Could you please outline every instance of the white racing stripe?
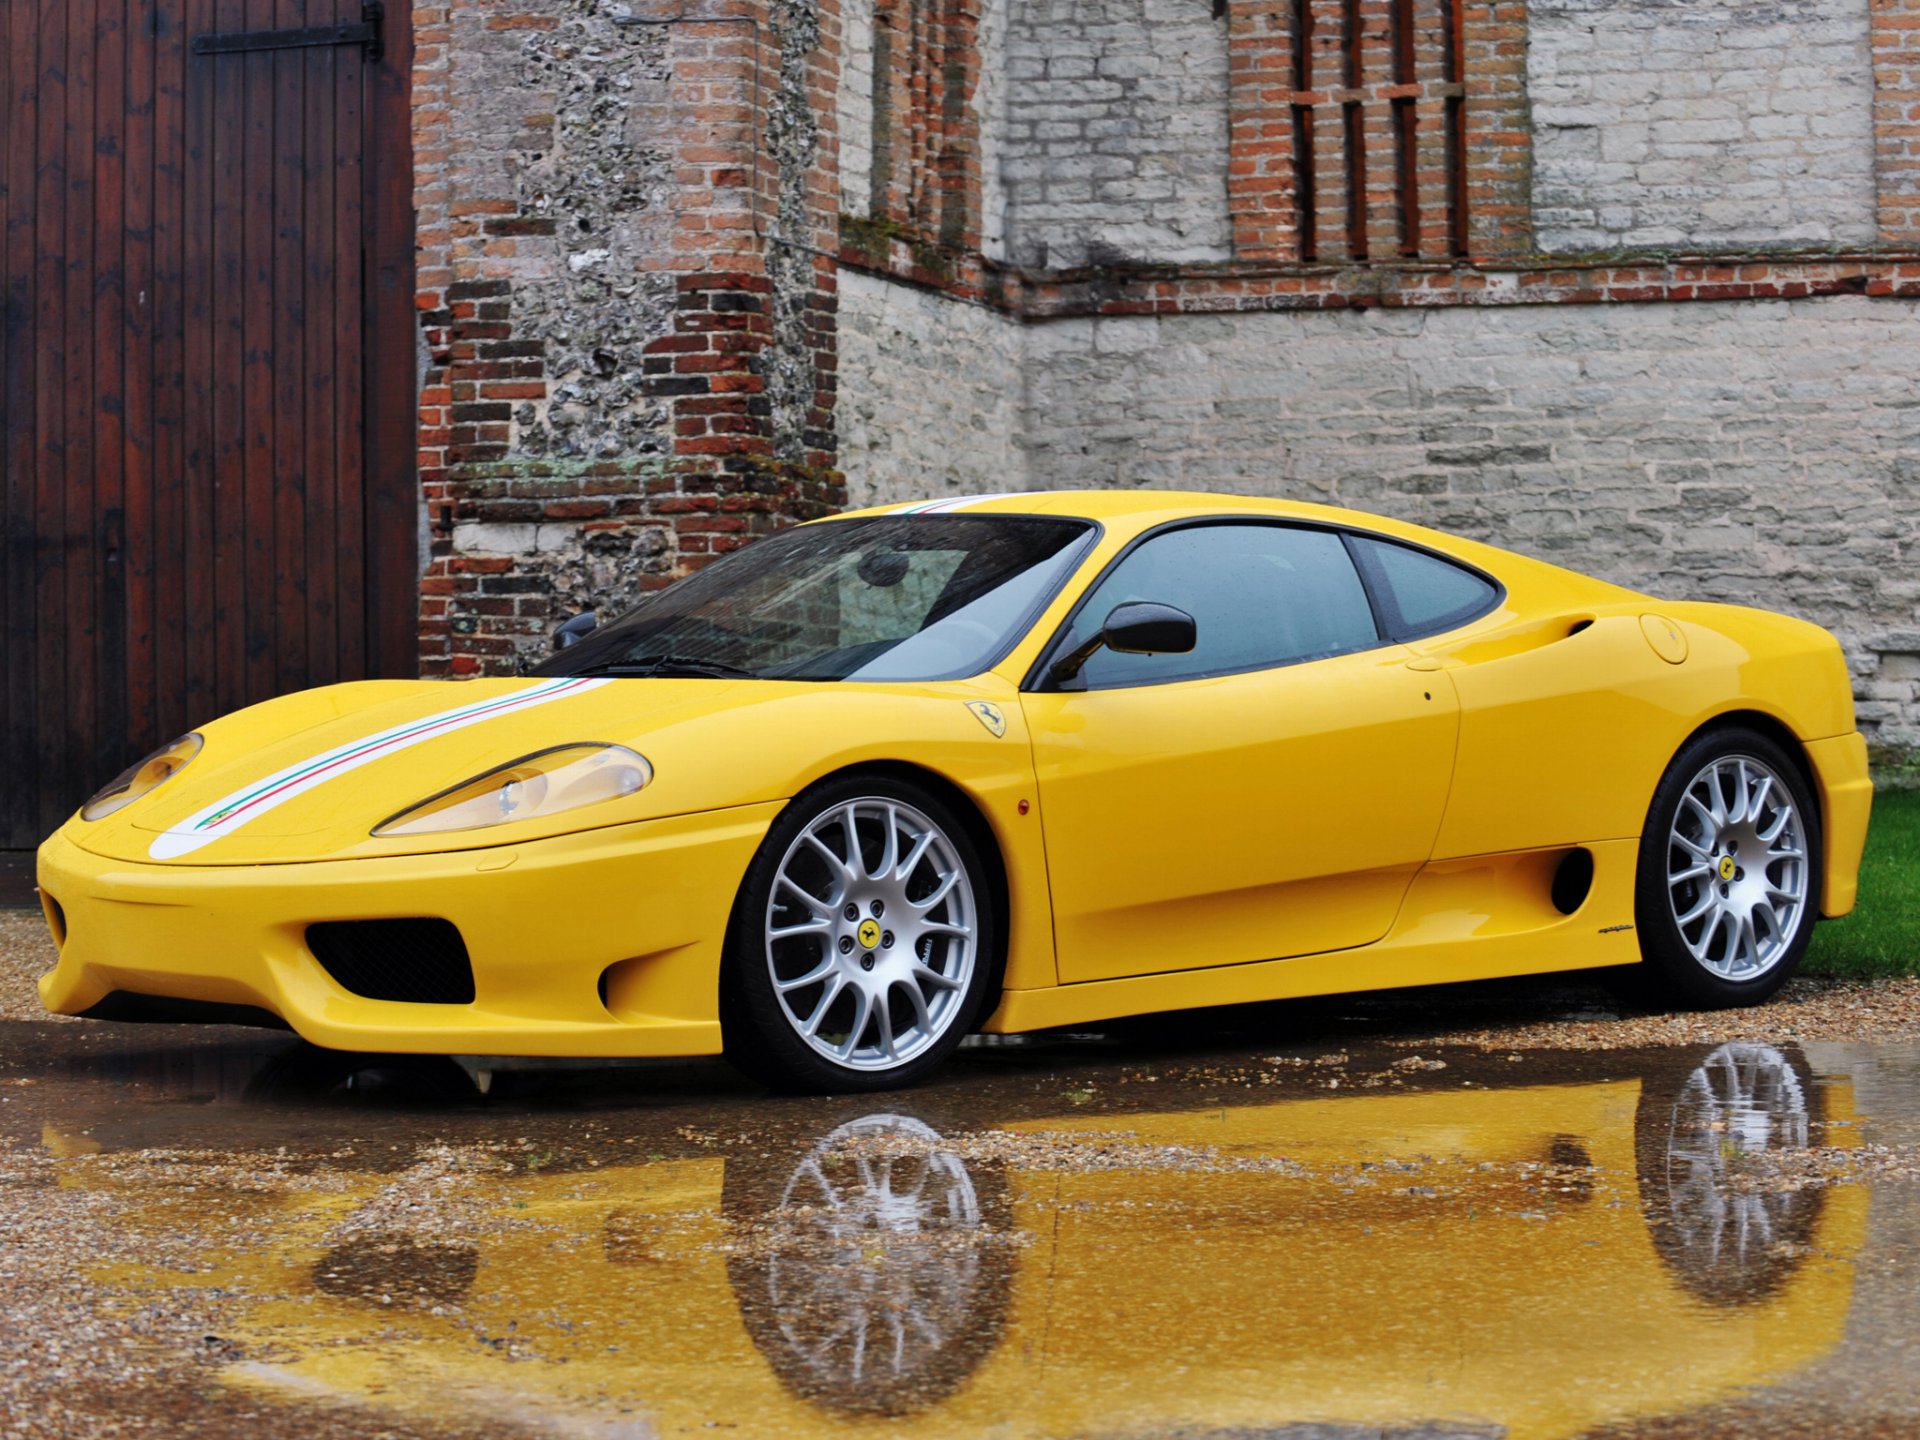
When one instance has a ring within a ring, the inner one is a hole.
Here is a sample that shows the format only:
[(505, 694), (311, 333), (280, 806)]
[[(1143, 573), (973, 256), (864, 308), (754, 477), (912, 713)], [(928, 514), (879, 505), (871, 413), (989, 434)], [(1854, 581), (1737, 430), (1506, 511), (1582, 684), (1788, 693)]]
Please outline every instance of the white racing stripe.
[(148, 851), (154, 859), (169, 859), (188, 854), (232, 833), (290, 799), (378, 759), (463, 728), (585, 692), (610, 682), (606, 678), (564, 678), (541, 682), (525, 690), (436, 713), (348, 743), (254, 781), (156, 836)]

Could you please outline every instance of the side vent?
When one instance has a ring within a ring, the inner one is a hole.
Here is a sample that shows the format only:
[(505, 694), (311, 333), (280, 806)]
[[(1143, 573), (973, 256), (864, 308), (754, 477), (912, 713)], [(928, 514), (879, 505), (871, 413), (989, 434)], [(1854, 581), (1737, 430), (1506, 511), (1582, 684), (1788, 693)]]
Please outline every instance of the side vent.
[(1594, 860), (1591, 850), (1576, 848), (1566, 852), (1558, 863), (1552, 879), (1551, 898), (1556, 909), (1563, 915), (1573, 915), (1585, 901), (1591, 889), (1594, 876)]
[(465, 1004), (474, 1001), (475, 989), (470, 959), (460, 932), (451, 922), (436, 918), (320, 922), (307, 926), (307, 944), (326, 972), (348, 992), (368, 999), (429, 1004)]

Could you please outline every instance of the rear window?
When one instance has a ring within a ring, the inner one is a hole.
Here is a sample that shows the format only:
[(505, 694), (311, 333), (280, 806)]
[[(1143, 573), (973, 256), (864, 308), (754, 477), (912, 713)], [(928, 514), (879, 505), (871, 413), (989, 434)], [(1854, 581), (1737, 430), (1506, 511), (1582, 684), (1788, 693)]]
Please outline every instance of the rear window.
[(1436, 633), (1467, 623), (1490, 610), (1499, 598), (1499, 589), (1481, 574), (1425, 551), (1372, 537), (1352, 536), (1356, 555), (1369, 577), (1377, 601), (1385, 612), (1381, 617), (1384, 626), (1396, 641)]

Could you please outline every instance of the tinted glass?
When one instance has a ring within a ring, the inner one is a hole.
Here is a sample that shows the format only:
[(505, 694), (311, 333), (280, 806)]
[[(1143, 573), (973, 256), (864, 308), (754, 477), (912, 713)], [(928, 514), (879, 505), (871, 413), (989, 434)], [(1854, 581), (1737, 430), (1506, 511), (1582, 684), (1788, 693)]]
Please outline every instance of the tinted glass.
[(883, 516), (797, 527), (736, 552), (659, 593), (540, 666), (537, 673), (553, 675), (668, 673), (776, 679), (903, 681), (978, 674), (1010, 646), (1076, 563), (1093, 528), (1087, 522), (1016, 516)]
[(1096, 633), (1115, 606), (1132, 600), (1171, 604), (1195, 617), (1198, 641), (1192, 654), (1148, 656), (1097, 651), (1069, 688), (1109, 688), (1275, 666), (1365, 648), (1377, 642), (1378, 634), (1362, 583), (1338, 535), (1328, 532), (1260, 524), (1223, 524), (1187, 527), (1154, 536), (1129, 553), (1097, 587), (1075, 619), (1067, 650)]
[(1371, 565), (1385, 608), (1392, 612), (1384, 617), (1397, 637), (1434, 633), (1462, 624), (1487, 610), (1499, 595), (1495, 587), (1481, 576), (1431, 554), (1391, 542), (1355, 537), (1365, 563)]

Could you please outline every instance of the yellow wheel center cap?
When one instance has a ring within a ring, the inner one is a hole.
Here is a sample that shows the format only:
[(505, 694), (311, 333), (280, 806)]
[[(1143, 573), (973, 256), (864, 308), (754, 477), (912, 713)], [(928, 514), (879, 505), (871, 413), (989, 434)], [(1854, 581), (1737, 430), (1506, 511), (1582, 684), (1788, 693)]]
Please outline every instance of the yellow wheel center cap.
[(883, 931), (877, 920), (869, 918), (862, 921), (857, 930), (857, 938), (864, 948), (870, 950), (879, 945)]
[[(1722, 857), (1719, 863), (1718, 872), (1723, 881), (1731, 881), (1735, 876), (1737, 867), (1733, 857), (1730, 855)], [(865, 928), (864, 925), (861, 932), (864, 940)]]

